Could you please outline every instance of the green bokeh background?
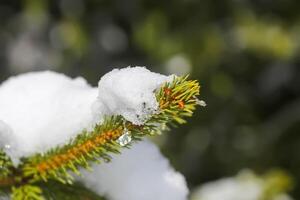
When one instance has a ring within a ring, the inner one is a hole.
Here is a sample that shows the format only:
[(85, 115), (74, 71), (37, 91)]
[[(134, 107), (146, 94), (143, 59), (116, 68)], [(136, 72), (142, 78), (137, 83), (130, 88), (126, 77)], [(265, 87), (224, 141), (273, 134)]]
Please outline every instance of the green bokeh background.
[(143, 0), (32, 0), (20, 1), (14, 0), (0, 0), (0, 82), (13, 75), (29, 71), (50, 69), (67, 74), (73, 77), (82, 76), (95, 86), (100, 77), (113, 68), (131, 66), (146, 66), (153, 71), (168, 74), (172, 73), (181, 74), (189, 73), (193, 79), (197, 79), (201, 84), (201, 98), (207, 102), (207, 107), (199, 109), (189, 123), (174, 130), (164, 136), (155, 139), (176, 169), (184, 174), (191, 189), (200, 184), (226, 176), (230, 176), (245, 168), (253, 169), (256, 173), (263, 173), (275, 168), (280, 168), (288, 172), (295, 181), (295, 187), (292, 194), (296, 200), (300, 198), (299, 182), (300, 178), (300, 85), (300, 1), (292, 0), (182, 0), (163, 1)]

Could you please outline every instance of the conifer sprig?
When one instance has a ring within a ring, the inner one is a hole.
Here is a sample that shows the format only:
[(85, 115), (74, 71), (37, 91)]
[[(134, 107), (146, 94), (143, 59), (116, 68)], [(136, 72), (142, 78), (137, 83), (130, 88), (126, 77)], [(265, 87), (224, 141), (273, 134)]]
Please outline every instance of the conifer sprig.
[(115, 140), (119, 138), (123, 134), (123, 130), (121, 117), (116, 117), (112, 116), (105, 119), (102, 125), (97, 125), (92, 132), (84, 131), (66, 145), (62, 147), (57, 147), (44, 154), (37, 154), (27, 159), (22, 166), (23, 175), (30, 178), (32, 182), (43, 180), (46, 181), (49, 179), (55, 179), (63, 183), (70, 183), (74, 180), (71, 175), (67, 172), (71, 171), (80, 176), (80, 168), (90, 169), (90, 163), (95, 162), (101, 162), (101, 159), (105, 161), (109, 161), (110, 157), (108, 153), (119, 153), (120, 146)]
[(12, 194), (11, 196), (13, 200), (45, 200), (42, 195), (42, 191), (40, 187), (27, 184), (19, 187), (13, 187), (12, 190)]
[[(10, 179), (6, 179), (13, 173), (12, 169), (13, 171), (13, 164), (9, 156), (1, 149), (0, 150), (0, 186), (5, 182), (6, 182)], [(2, 179), (2, 183), (1, 181)]]
[[(92, 163), (106, 162), (110, 161), (112, 153), (119, 153), (122, 147), (129, 147), (130, 143), (126, 145), (119, 144), (118, 139), (125, 134), (129, 134), (131, 141), (137, 141), (147, 135), (159, 134), (164, 129), (170, 125), (185, 123), (186, 122), (184, 118), (192, 115), (198, 103), (197, 95), (199, 95), (200, 88), (197, 81), (187, 80), (188, 76), (184, 77), (176, 77), (171, 81), (164, 84), (156, 92), (156, 98), (159, 104), (159, 108), (157, 112), (151, 116), (143, 125), (135, 125), (125, 119), (121, 116), (107, 116), (101, 124), (95, 126), (94, 130), (89, 132), (85, 130), (65, 145), (56, 147), (45, 153), (38, 153), (27, 158), (22, 159), (22, 163), (18, 167), (13, 170), (15, 174), (7, 174), (13, 181), (8, 185), (23, 185), (34, 184), (38, 182), (46, 182), (49, 180), (55, 180), (64, 183), (73, 183), (72, 173), (80, 175), (80, 169), (84, 168), (89, 170)], [(0, 162), (3, 160), (0, 153)], [(1, 176), (0, 181), (1, 184)]]

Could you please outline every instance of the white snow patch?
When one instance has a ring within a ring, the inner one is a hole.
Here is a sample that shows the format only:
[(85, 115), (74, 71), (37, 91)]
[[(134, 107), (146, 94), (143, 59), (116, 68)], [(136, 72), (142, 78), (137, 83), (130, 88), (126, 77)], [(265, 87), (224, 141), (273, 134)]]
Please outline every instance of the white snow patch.
[(88, 187), (101, 194), (105, 194), (110, 200), (176, 200), (182, 200), (187, 199), (188, 191), (184, 177), (180, 173), (176, 172), (171, 168), (169, 163), (161, 154), (158, 148), (153, 144), (148, 141), (143, 141), (133, 145), (131, 149), (126, 149), (119, 155), (115, 155), (112, 162), (93, 166), (94, 171), (92, 174), (87, 172), (83, 173), (84, 181)]
[(262, 187), (261, 183), (256, 181), (250, 180), (238, 180), (235, 178), (223, 178), (225, 179), (218, 180), (214, 182), (208, 183), (200, 187), (198, 191), (196, 191), (193, 195), (192, 200), (258, 200), (262, 192)]
[[(224, 178), (204, 184), (199, 187), (195, 189), (191, 196), (191, 200), (260, 200), (265, 193), (269, 181), (262, 177), (258, 176), (250, 170), (246, 169), (238, 173), (238, 175), (234, 177), (230, 177)], [(272, 196), (272, 200), (293, 200), (290, 196), (283, 192)]]
[(100, 80), (98, 85), (99, 91), (98, 101), (94, 107), (97, 112), (101, 115), (122, 115), (126, 119), (131, 122), (135, 124), (142, 124), (146, 120), (153, 114), (157, 112), (158, 107), (158, 103), (156, 100), (154, 91), (165, 82), (171, 80), (172, 76), (167, 77), (163, 75), (151, 72), (143, 67), (136, 67), (134, 68), (130, 68), (116, 69), (108, 73), (104, 76)]
[(36, 152), (43, 152), (56, 145), (63, 144), (73, 137), (85, 128), (91, 125), (93, 115), (90, 108), (97, 96), (97, 90), (88, 85), (83, 78), (72, 79), (61, 74), (47, 71), (43, 72), (28, 73), (11, 78), (4, 82), (0, 87), (0, 120), (4, 121), (10, 128), (5, 128), (10, 132), (0, 133), (6, 137), (1, 137), (2, 143), (9, 144), (13, 142), (10, 149), (7, 153), (16, 160), (23, 156), (27, 156)]
[(0, 139), (1, 137), (0, 144), (0, 148), (5, 148), (5, 146), (9, 145), (11, 146), (14, 141), (12, 137), (12, 131), (10, 127), (4, 122), (0, 120)]

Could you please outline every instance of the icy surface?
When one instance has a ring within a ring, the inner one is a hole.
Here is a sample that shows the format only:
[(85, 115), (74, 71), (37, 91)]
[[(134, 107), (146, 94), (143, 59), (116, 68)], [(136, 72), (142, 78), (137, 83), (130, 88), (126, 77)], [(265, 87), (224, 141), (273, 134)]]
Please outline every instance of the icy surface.
[[(152, 113), (156, 112), (157, 104), (153, 91), (170, 78), (162, 75), (150, 72), (144, 68), (125, 68), (111, 72), (104, 76), (99, 83), (99, 88), (93, 88), (82, 78), (73, 79), (54, 72), (38, 72), (23, 74), (9, 79), (0, 85), (0, 148), (9, 147), (4, 149), (17, 163), (20, 157), (30, 155), (37, 152), (43, 152), (55, 146), (66, 142), (84, 129), (90, 129), (106, 114), (118, 114), (135, 123), (141, 123)], [(103, 192), (113, 200), (162, 199), (185, 200), (187, 193), (187, 188), (183, 177), (172, 169), (166, 160), (154, 145), (147, 141), (137, 145), (133, 144), (133, 149), (124, 151), (124, 155), (117, 156), (110, 165), (96, 166), (95, 172), (88, 177), (87, 184), (95, 184), (93, 188), (99, 192)], [(98, 172), (102, 168), (107, 174)], [(146, 198), (140, 198), (143, 194)]]
[(98, 85), (99, 91), (98, 101), (94, 106), (94, 110), (98, 111), (100, 115), (110, 115), (115, 114), (124, 116), (128, 120), (136, 124), (142, 124), (152, 114), (157, 113), (158, 104), (155, 97), (154, 90), (158, 88), (161, 84), (171, 79), (172, 76), (168, 77), (163, 75), (151, 72), (145, 68), (141, 67), (136, 67), (134, 68), (124, 68), (120, 70), (116, 69), (107, 74), (101, 78)]
[(83, 175), (86, 185), (93, 189), (95, 191), (108, 196), (110, 200), (182, 200), (187, 199), (188, 191), (184, 177), (180, 174), (176, 172), (170, 167), (169, 163), (160, 153), (157, 147), (148, 141), (144, 141), (139, 143), (134, 144), (132, 148), (124, 150), (121, 155), (114, 155), (113, 162), (95, 166), (93, 167), (94, 173), (90, 174), (86, 171)]

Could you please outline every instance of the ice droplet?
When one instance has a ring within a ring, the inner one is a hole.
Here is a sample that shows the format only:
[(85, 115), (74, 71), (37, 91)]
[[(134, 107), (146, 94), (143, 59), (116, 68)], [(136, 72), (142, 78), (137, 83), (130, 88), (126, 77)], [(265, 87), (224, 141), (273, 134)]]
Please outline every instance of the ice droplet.
[(132, 138), (130, 132), (127, 130), (125, 130), (123, 135), (121, 136), (117, 139), (117, 144), (118, 142), (121, 146), (125, 146), (132, 141)]
[(207, 105), (205, 101), (197, 99), (196, 98), (196, 103), (201, 106), (204, 107)]

